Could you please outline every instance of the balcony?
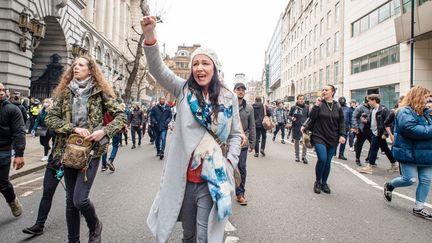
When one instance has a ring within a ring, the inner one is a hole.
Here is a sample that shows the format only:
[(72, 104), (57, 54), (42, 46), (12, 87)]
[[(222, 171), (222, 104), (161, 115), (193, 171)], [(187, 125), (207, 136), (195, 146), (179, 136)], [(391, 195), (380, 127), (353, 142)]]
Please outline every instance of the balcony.
[[(415, 0), (416, 8), (414, 15), (415, 22), (414, 29), (414, 35), (416, 40), (432, 39), (432, 0)], [(402, 12), (399, 16), (394, 19), (396, 32), (396, 36), (398, 43), (405, 42), (409, 40), (411, 35), (411, 0), (396, 0), (394, 5), (396, 10), (400, 10), (402, 5)]]

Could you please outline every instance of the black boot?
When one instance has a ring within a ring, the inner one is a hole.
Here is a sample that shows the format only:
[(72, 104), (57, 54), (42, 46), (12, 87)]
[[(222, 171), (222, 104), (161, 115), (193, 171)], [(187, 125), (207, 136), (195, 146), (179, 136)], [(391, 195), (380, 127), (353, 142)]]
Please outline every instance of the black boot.
[(315, 193), (320, 194), (321, 190), (321, 185), (317, 180), (314, 184), (314, 188), (313, 188)]
[(304, 164), (308, 164), (308, 161), (306, 157), (303, 157), (302, 160)]
[(99, 221), (96, 225), (94, 231), (90, 231), (89, 239), (89, 243), (100, 243), (101, 241), (101, 236), (103, 225), (101, 221)]
[(35, 236), (38, 236), (43, 234), (43, 231), (44, 227), (36, 224), (32, 226), (24, 229), (22, 231), (23, 233), (28, 234)]

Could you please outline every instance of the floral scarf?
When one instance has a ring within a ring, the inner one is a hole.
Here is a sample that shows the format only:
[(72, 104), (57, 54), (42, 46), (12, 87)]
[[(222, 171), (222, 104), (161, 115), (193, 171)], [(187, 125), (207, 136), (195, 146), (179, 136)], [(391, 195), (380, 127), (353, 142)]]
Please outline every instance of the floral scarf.
[[(234, 186), (229, 182), (227, 169), (220, 146), (210, 134), (207, 131), (206, 133), (193, 153), (192, 168), (194, 170), (198, 168), (202, 164), (201, 178), (207, 182), (212, 199), (216, 206), (219, 221), (221, 221), (232, 214), (232, 206), (231, 195), (234, 191)], [(233, 115), (232, 104), (224, 104), (220, 102), (219, 109), (216, 122), (212, 122), (212, 107), (207, 101), (204, 108), (200, 107), (199, 102), (195, 95), (191, 92), (188, 92), (187, 98), (190, 108), (195, 119), (208, 130), (212, 130), (219, 138), (224, 143), (226, 143), (229, 135)]]

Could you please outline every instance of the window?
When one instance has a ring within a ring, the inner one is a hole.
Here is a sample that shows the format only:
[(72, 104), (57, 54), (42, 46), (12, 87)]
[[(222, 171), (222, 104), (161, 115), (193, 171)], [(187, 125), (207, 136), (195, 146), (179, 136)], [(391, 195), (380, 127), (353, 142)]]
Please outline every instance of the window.
[(362, 32), (364, 32), (373, 27), (383, 22), (396, 14), (400, 14), (400, 4), (398, 0), (392, 0), (377, 8), (370, 12), (366, 15), (360, 19), (352, 23), (352, 37), (356, 36)]
[(370, 24), (369, 28), (371, 28), (377, 25), (378, 25), (379, 21), (378, 23), (378, 11), (373, 11), (375, 12), (370, 13), (369, 18), (369, 26)]
[(369, 29), (369, 16), (366, 16), (362, 18), (360, 22), (360, 32), (364, 32)]
[(319, 2), (320, 8), (321, 13), (323, 10), (323, 0), (320, 0), (320, 4)]
[(314, 9), (314, 18), (316, 19), (317, 18), (318, 8), (318, 4), (315, 4)]
[(315, 25), (314, 30), (314, 41), (318, 40), (317, 39), (317, 27), (318, 29), (317, 25)]
[(319, 56), (320, 60), (322, 60), (324, 53), (324, 44), (321, 44), (320, 47)]
[(330, 29), (331, 23), (332, 23), (331, 18), (331, 12), (330, 10), (327, 14), (327, 24), (326, 22), (327, 26), (327, 30)]
[(358, 35), (360, 32), (360, 22), (358, 21), (352, 24), (352, 35), (353, 37)]
[(320, 69), (319, 72), (319, 89), (322, 89), (323, 83), (323, 69)]
[(334, 82), (335, 84), (339, 84), (339, 62), (335, 62), (334, 65)]
[(323, 35), (324, 31), (324, 19), (323, 17), (320, 21), (320, 35)]
[(317, 85), (318, 87), (317, 82), (317, 72), (314, 72), (313, 77), (313, 86), (312, 84), (311, 88), (313, 91)]
[(339, 32), (336, 32), (334, 36), (334, 52), (338, 52), (339, 50), (339, 41), (340, 43), (339, 36)]
[(351, 63), (352, 67), (351, 72), (353, 74), (373, 69), (377, 68), (396, 63), (400, 62), (400, 51), (399, 44), (386, 48), (352, 60)]
[(326, 57), (329, 57), (331, 53), (331, 48), (330, 41), (331, 43), (331, 38), (328, 38), (326, 42)]
[(332, 82), (330, 80), (330, 65), (327, 65), (326, 68), (326, 79), (325, 80), (327, 84), (331, 84)]
[(313, 64), (316, 64), (317, 54), (317, 48), (314, 49), (313, 60)]
[(309, 35), (309, 45), (311, 45), (312, 34), (312, 30), (310, 30)]
[(384, 21), (389, 18), (390, 18), (390, 4), (386, 4), (382, 6), (379, 9), (379, 21), (380, 23)]
[(309, 55), (309, 62), (308, 60), (309, 66), (312, 66), (312, 52), (310, 52)]
[(339, 12), (340, 4), (338, 1), (335, 5), (335, 23), (338, 23), (339, 22), (340, 14)]

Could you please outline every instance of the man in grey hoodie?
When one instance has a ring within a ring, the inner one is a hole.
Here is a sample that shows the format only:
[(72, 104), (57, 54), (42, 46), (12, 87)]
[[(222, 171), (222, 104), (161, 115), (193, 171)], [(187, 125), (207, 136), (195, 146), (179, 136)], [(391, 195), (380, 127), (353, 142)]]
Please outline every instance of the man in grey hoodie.
[(236, 83), (234, 89), (234, 90), (237, 95), (239, 106), (239, 113), (242, 127), (245, 134), (248, 139), (242, 143), (241, 153), (240, 153), (238, 165), (241, 177), (241, 184), (236, 189), (236, 193), (238, 203), (243, 206), (247, 205), (247, 201), (244, 195), (245, 194), (246, 170), (246, 164), (248, 149), (250, 153), (255, 147), (255, 125), (254, 110), (251, 105), (247, 104), (244, 98), (246, 89), (245, 85), (242, 83)]

